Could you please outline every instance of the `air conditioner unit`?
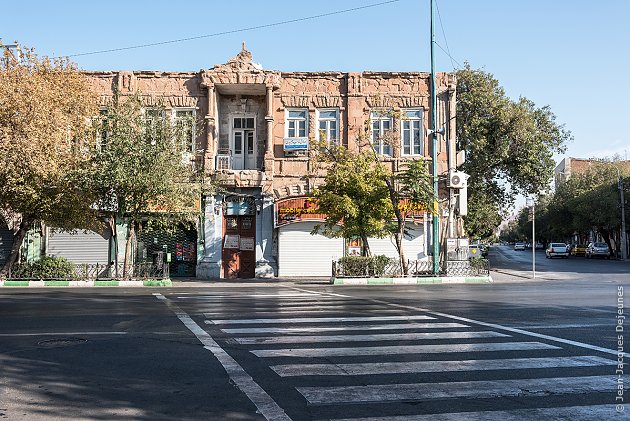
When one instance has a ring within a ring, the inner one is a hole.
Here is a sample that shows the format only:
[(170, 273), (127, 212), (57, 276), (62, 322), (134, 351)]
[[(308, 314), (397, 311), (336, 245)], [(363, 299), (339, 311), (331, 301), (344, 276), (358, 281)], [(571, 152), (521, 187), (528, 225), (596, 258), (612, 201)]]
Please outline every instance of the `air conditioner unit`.
[(449, 173), (447, 185), (450, 188), (457, 189), (461, 189), (467, 187), (467, 180), (469, 177), (468, 175), (460, 171), (454, 171)]

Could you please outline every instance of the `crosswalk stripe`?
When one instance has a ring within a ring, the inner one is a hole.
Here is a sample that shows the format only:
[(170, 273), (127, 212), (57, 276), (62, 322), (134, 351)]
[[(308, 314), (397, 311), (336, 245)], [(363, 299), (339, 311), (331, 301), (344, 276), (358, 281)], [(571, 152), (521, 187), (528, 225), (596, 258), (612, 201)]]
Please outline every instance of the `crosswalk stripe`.
[(616, 361), (594, 356), (578, 356), (576, 357), (558, 357), (524, 358), (480, 360), (446, 361), (387, 362), (342, 364), (299, 364), (277, 365), (270, 367), (281, 377), (326, 375), (333, 376), (387, 374), (467, 371), (547, 368), (617, 365)]
[(369, 355), (422, 354), (447, 353), (482, 352), (512, 351), (549, 350), (557, 350), (562, 348), (539, 342), (498, 342), (496, 343), (445, 344), (410, 345), (392, 346), (337, 348), (308, 348), (286, 349), (253, 350), (249, 351), (260, 358), (277, 357), (327, 357)]
[(465, 328), (470, 326), (458, 323), (442, 323), (437, 322), (433, 323), (411, 323), (399, 324), (377, 325), (351, 325), (331, 327), (302, 327), (274, 328), (235, 328), (221, 329), (221, 332), (233, 334), (264, 333), (286, 333), (317, 332), (342, 331), (347, 331), (386, 330), (398, 330), (421, 329)]
[(293, 343), (318, 343), (341, 342), (374, 341), (416, 340), (433, 339), (460, 339), (510, 337), (508, 335), (492, 331), (476, 331), (472, 332), (424, 332), (400, 334), (401, 333), (385, 334), (357, 335), (304, 336), (297, 336), (299, 335), (280, 337), (251, 337), (233, 338), (238, 344), (270, 344)]
[(211, 321), (215, 324), (270, 324), (293, 323), (327, 323), (350, 322), (390, 321), (432, 320), (434, 317), (423, 315), (402, 316), (387, 316), (355, 317), (319, 317), (297, 318), (280, 318), (246, 319), (235, 319), (213, 320)]
[(609, 376), (588, 376), (584, 377), (570, 377), (481, 381), (402, 384), (392, 384), (357, 386), (325, 387), (300, 387), (296, 388), (311, 405), (322, 405), (375, 402), (422, 401), (435, 399), (458, 398), (465, 398), (478, 399), (503, 397), (546, 396), (554, 394), (582, 394), (598, 392), (609, 392), (617, 390), (617, 382), (615, 377)]
[(615, 405), (609, 404), (604, 405), (580, 406), (565, 407), (521, 409), (504, 411), (490, 411), (470, 412), (448, 413), (424, 415), (412, 415), (362, 418), (349, 418), (339, 419), (336, 421), (482, 421), (491, 420), (514, 421), (549, 420), (603, 420), (607, 419), (611, 420), (616, 417), (620, 417), (621, 413), (616, 412)]
[[(351, 314), (357, 315), (356, 317), (367, 312), (365, 309), (345, 310), (341, 310), (333, 308), (306, 308), (293, 310), (280, 308), (266, 309), (268, 308), (259, 308), (252, 306), (248, 306), (247, 311), (250, 312), (254, 312), (256, 316), (263, 317), (268, 316), (289, 315), (298, 314), (302, 316), (311, 314), (315, 317), (329, 315), (330, 317), (335, 316), (342, 312), (346, 315)], [(199, 309), (206, 318), (213, 320), (216, 318), (224, 318), (233, 315), (237, 317), (242, 315), (243, 311), (233, 310), (233, 309), (229, 312), (218, 310), (215, 308), (203, 308)], [(399, 315), (400, 311), (393, 309), (386, 309), (384, 310), (379, 310), (379, 314), (386, 314)]]

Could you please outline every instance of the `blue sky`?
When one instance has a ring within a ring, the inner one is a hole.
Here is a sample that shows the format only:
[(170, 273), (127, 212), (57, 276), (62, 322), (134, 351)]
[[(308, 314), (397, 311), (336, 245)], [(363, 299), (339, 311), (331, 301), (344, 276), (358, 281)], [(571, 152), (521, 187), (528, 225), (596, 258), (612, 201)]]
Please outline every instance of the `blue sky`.
[[(630, 1), (626, 0), (475, 0), (436, 0), (442, 20), (437, 19), (436, 41), (444, 50), (448, 49), (454, 60), (438, 48), (435, 53), (438, 71), (450, 71), (467, 61), (474, 67), (493, 73), (511, 97), (527, 96), (539, 106), (550, 105), (557, 118), (575, 135), (565, 155), (576, 157), (609, 156), (615, 153), (630, 154), (630, 138), (625, 123), (630, 115), (630, 85), (626, 79), (630, 65)], [(195, 71), (225, 62), (239, 51), (242, 41), (265, 68), (287, 71), (337, 70), (342, 71), (429, 71), (429, 0), (400, 0), (378, 6), (294, 23), (144, 48), (71, 57), (81, 68), (88, 70), (148, 70)], [(296, 19), (379, 3), (385, 0), (308, 1), (260, 0), (178, 2), (157, 0), (55, 1), (32, 1), (4, 1), (0, 9), (0, 37), (6, 44), (16, 40), (46, 55), (70, 55), (213, 34)]]

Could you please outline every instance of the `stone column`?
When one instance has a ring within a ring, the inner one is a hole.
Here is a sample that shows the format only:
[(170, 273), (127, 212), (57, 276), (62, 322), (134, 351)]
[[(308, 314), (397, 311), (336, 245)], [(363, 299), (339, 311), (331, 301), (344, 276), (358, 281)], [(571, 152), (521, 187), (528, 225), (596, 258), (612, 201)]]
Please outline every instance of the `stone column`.
[(216, 154), (216, 139), (215, 134), (216, 122), (215, 103), (216, 101), (214, 84), (210, 83), (205, 83), (208, 91), (207, 95), (208, 111), (204, 118), (206, 123), (206, 140), (205, 163), (214, 169), (214, 158)]
[(265, 119), (267, 127), (267, 134), (265, 151), (264, 164), (265, 172), (268, 178), (272, 178), (274, 169), (274, 161), (273, 138), (273, 125), (274, 121), (273, 104), (273, 85), (266, 85), (266, 114)]

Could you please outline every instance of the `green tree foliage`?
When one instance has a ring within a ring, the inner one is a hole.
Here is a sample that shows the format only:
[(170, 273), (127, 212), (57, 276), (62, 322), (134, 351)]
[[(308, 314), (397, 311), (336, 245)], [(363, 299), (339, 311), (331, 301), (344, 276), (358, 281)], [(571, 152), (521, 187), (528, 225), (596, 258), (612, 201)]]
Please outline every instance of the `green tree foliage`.
[(90, 192), (82, 188), (80, 182), (86, 165), (89, 161), (89, 126), (86, 122), (96, 113), (96, 98), (91, 92), (87, 79), (68, 60), (40, 57), (31, 49), (24, 48), (18, 53), (13, 54), (0, 43), (0, 151), (0, 216), (14, 231), (13, 248), (5, 265), (0, 272), (1, 277), (16, 260), (19, 249), (27, 231), (41, 222), (60, 228), (87, 228), (95, 226), (95, 213), (91, 206), (93, 202)]
[(90, 182), (98, 197), (98, 207), (116, 217), (126, 220), (128, 228), (125, 256), (125, 276), (130, 259), (131, 247), (135, 242), (135, 235), (141, 224), (174, 227), (181, 223), (194, 223), (199, 213), (200, 186), (195, 180), (190, 161), (185, 160), (185, 146), (178, 139), (177, 127), (164, 117), (164, 108), (158, 107), (144, 110), (138, 94), (133, 96), (115, 99), (100, 123), (99, 134), (99, 147), (93, 156)]
[(387, 186), (384, 180), (386, 172), (382, 166), (374, 164), (374, 160), (371, 152), (360, 152), (355, 155), (342, 146), (331, 146), (320, 149), (319, 160), (328, 168), (323, 183), (315, 191), (313, 196), (317, 198), (319, 209), (328, 216), (324, 223), (316, 226), (313, 233), (320, 232), (331, 237), (344, 238), (360, 237), (363, 242), (365, 255), (370, 255), (368, 237), (376, 237), (381, 238), (389, 234), (387, 224), (394, 216)]
[(457, 136), (459, 148), (466, 151), (466, 162), (461, 169), (471, 176), (468, 182), (469, 211), (465, 223), (468, 233), (473, 236), (483, 236), (488, 230), (496, 228), (517, 194), (532, 194), (547, 189), (555, 164), (553, 157), (554, 153), (563, 152), (565, 143), (572, 137), (558, 122), (548, 106), (539, 108), (531, 101), (522, 97), (515, 101), (508, 98), (497, 80), (491, 74), (466, 66), (457, 72)]

